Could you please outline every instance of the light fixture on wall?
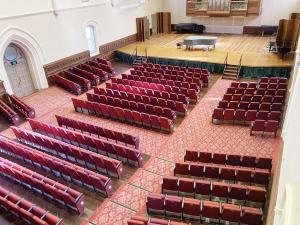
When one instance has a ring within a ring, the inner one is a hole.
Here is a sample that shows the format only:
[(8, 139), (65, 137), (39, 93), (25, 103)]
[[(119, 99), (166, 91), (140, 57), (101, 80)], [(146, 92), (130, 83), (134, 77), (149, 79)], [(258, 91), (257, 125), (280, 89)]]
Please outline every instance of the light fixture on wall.
[(124, 10), (138, 7), (139, 6), (145, 4), (145, 0), (111, 0), (111, 6), (114, 7), (115, 7), (121, 10)]

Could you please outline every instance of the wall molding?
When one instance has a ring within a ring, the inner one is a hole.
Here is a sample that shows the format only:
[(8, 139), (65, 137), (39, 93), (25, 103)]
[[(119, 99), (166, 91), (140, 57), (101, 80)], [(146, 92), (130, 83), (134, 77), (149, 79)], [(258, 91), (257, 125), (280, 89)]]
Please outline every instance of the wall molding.
[(110, 2), (107, 0), (103, 0), (103, 2), (93, 4), (89, 5), (85, 5), (72, 7), (66, 8), (56, 9), (54, 8), (50, 10), (43, 10), (31, 12), (20, 14), (17, 15), (0, 17), (0, 21), (3, 20), (19, 18), (30, 16), (40, 15), (45, 14), (52, 14), (56, 15), (63, 12), (76, 10), (88, 8), (101, 6), (105, 4), (107, 4)]
[(64, 70), (66, 70), (74, 66), (86, 61), (90, 58), (90, 54), (88, 50), (87, 50), (64, 58), (47, 64), (43, 66), (47, 78), (49, 78), (54, 75)]

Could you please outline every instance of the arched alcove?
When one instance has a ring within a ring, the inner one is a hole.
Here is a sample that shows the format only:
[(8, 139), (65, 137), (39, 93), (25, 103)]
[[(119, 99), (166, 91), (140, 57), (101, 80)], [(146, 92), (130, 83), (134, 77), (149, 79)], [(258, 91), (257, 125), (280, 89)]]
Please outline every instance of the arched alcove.
[(25, 55), (30, 70), (33, 83), (35, 88), (38, 90), (48, 87), (48, 83), (43, 69), (44, 61), (42, 51), (39, 45), (33, 37), (29, 34), (19, 29), (15, 28), (8, 28), (0, 33), (0, 80), (3, 80), (6, 91), (10, 94), (13, 94), (13, 89), (10, 83), (9, 78), (6, 71), (3, 58), (4, 58), (5, 51), (10, 44), (18, 46), (22, 51)]

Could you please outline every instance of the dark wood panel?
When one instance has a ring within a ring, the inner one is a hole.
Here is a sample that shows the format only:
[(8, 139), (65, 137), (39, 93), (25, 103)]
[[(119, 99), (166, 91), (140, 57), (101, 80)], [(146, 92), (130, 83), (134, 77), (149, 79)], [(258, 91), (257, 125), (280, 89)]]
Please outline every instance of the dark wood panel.
[(1, 98), (3, 94), (7, 92), (6, 91), (4, 86), (4, 82), (0, 80), (0, 96)]
[(47, 78), (48, 78), (62, 71), (70, 68), (81, 63), (86, 61), (90, 58), (90, 54), (89, 51), (86, 51), (58, 60), (45, 65), (44, 66), (45, 73)]
[(261, 33), (261, 27), (259, 26), (244, 26), (243, 29), (243, 34), (258, 35), (262, 34)]

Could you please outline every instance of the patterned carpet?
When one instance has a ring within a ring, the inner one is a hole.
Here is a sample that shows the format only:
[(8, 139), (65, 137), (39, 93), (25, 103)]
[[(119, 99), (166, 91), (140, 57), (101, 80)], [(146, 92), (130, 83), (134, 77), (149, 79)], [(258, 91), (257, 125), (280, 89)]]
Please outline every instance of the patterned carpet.
[[(234, 125), (213, 125), (211, 122), (211, 115), (213, 110), (217, 105), (231, 82), (226, 80), (219, 79), (195, 107), (190, 111), (188, 115), (176, 129), (172, 135), (168, 135), (121, 123), (110, 120), (85, 115), (74, 112), (70, 98), (74, 96), (56, 87), (52, 87), (48, 89), (25, 98), (25, 101), (36, 109), (37, 116), (40, 120), (51, 123), (56, 124), (54, 116), (56, 114), (63, 115), (103, 126), (111, 129), (129, 133), (140, 137), (140, 148), (142, 152), (151, 156), (148, 162), (141, 168), (136, 171), (133, 176), (116, 191), (111, 198), (106, 200), (95, 212), (88, 221), (98, 225), (119, 225), (126, 224), (127, 219), (137, 212), (141, 213), (145, 213), (145, 206), (146, 196), (148, 192), (159, 192), (163, 175), (171, 174), (176, 161), (182, 161), (186, 149), (243, 154), (259, 156), (273, 156), (275, 163), (281, 140), (278, 136), (276, 139), (249, 135), (249, 127)], [(14, 137), (9, 129), (0, 134), (7, 136)], [(29, 127), (26, 123), (20, 127)], [(82, 98), (86, 98), (83, 94)]]

